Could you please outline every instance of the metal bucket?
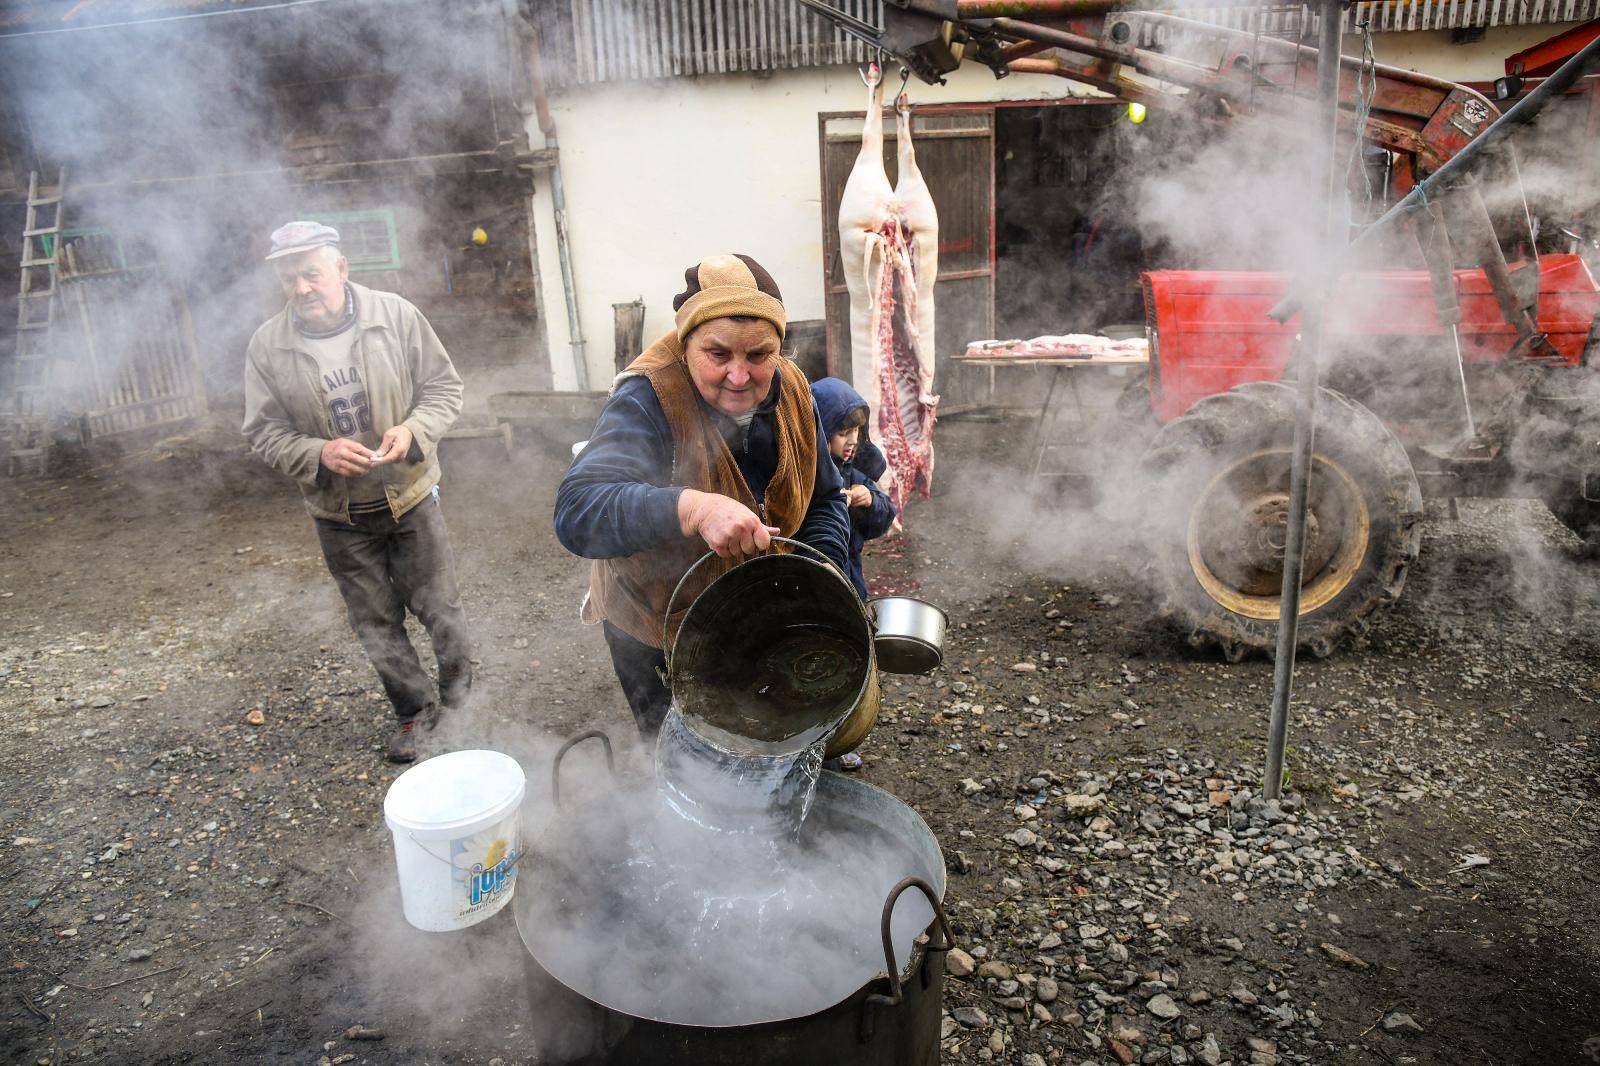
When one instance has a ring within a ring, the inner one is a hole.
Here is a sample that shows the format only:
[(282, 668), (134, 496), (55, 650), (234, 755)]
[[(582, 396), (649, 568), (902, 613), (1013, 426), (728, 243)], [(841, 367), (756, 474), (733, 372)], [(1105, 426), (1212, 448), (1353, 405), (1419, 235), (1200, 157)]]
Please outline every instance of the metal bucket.
[(947, 617), (941, 609), (924, 601), (909, 597), (884, 597), (872, 601), (869, 605), (876, 630), (875, 649), (880, 667), (886, 672), (905, 674), (925, 674), (942, 664), (944, 638), (948, 622)]
[[(856, 748), (876, 721), (881, 703), (872, 622), (849, 580), (823, 554), (799, 542), (773, 538), (812, 554), (770, 554), (750, 558), (716, 579), (692, 603), (672, 640), (663, 640), (673, 701), (690, 730), (713, 748), (737, 756), (764, 758), (791, 756), (826, 738), (825, 757), (834, 758)], [(710, 557), (708, 553), (686, 572), (678, 588)], [(677, 589), (665, 612), (671, 619)]]
[[(664, 916), (616, 910), (618, 872), (631, 869), (607, 850), (623, 837), (608, 830), (590, 837), (593, 823), (614, 826), (612, 818), (593, 819), (561, 847), (567, 819), (557, 805), (546, 826), (546, 839), (511, 905), (527, 953), (525, 964), (531, 1008), (550, 1023), (540, 1048), (554, 1061), (592, 1066), (747, 1066), (813, 1066), (819, 1062), (866, 1066), (934, 1066), (938, 1063), (944, 958), (952, 942), (941, 902), (945, 884), (945, 865), (934, 834), (914, 811), (886, 792), (844, 775), (825, 771), (818, 784), (815, 805), (801, 836), (847, 833), (906, 874), (887, 893), (877, 928), (863, 928), (854, 950), (882, 951), (883, 968), (831, 1005), (788, 1013), (780, 1009), (739, 1024), (696, 1024), (692, 1018), (661, 1009), (645, 994), (631, 996), (606, 984), (615, 953), (578, 960), (552, 948), (556, 925), (577, 943), (605, 938), (631, 943), (621, 925), (647, 926)], [(904, 951), (904, 939), (892, 939), (892, 926), (908, 936), (907, 921), (922, 931)], [(693, 968), (696, 957), (660, 958), (661, 967)], [(762, 973), (780, 977), (786, 959), (761, 960)], [(896, 966), (896, 944), (905, 962)]]

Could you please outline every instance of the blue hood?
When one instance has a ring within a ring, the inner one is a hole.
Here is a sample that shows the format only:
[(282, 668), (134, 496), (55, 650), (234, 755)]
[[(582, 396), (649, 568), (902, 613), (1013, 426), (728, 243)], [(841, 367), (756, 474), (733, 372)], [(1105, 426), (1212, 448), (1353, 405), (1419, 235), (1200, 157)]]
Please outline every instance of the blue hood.
[[(813, 382), (810, 387), (815, 401), (820, 421), (827, 436), (831, 438), (852, 412), (860, 408), (870, 414), (869, 404), (846, 382), (836, 377), (826, 377)], [(868, 477), (876, 479), (883, 474), (887, 466), (886, 460), (876, 445), (871, 441), (864, 424), (851, 465)]]
[(847, 382), (835, 377), (826, 377), (813, 382), (810, 387), (817, 406), (819, 417), (825, 432), (830, 436), (834, 435), (849, 414), (858, 408), (866, 409), (869, 405)]

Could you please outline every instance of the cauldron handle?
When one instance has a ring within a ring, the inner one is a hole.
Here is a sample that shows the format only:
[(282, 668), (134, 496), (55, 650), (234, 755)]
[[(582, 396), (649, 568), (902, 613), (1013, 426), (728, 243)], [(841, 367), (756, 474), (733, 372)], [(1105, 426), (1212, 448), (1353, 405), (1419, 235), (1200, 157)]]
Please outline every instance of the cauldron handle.
[(557, 810), (561, 807), (560, 771), (564, 758), (570, 749), (582, 742), (591, 739), (599, 739), (603, 745), (608, 771), (615, 777), (615, 767), (612, 746), (607, 734), (600, 730), (590, 730), (568, 739), (558, 750), (553, 759), (552, 770), (552, 801)]
[[(937, 944), (929, 943), (926, 952), (944, 952), (953, 948), (953, 938), (944, 909), (934, 889), (923, 879), (913, 876), (902, 880), (888, 893), (883, 909), (880, 928), (886, 963), (886, 972), (891, 995), (872, 993), (865, 998), (864, 1006), (897, 1006), (904, 1000), (898, 970), (894, 957), (891, 927), (894, 908), (899, 898), (907, 889), (915, 887), (926, 897), (932, 908), (943, 940)], [(863, 1009), (859, 1037), (863, 1044), (871, 1039), (874, 1029), (870, 1012)]]

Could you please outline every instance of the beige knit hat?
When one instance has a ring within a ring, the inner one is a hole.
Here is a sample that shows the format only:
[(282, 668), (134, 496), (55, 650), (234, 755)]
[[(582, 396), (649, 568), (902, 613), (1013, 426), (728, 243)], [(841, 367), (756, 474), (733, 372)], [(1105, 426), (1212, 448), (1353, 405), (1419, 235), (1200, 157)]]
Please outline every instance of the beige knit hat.
[(708, 257), (685, 271), (686, 290), (674, 297), (677, 333), (680, 343), (685, 341), (695, 328), (707, 321), (722, 317), (749, 316), (764, 319), (774, 324), (781, 340), (786, 331), (786, 315), (778, 287), (772, 276), (751, 257), (741, 254), (721, 254)]

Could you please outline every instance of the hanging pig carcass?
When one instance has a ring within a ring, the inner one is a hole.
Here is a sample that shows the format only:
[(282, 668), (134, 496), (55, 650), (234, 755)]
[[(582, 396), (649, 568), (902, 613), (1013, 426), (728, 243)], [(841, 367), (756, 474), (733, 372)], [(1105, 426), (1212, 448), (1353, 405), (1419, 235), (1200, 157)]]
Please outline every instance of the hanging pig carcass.
[(850, 301), (853, 385), (872, 406), (871, 432), (888, 459), (889, 469), (882, 486), (901, 510), (913, 491), (928, 495), (933, 468), (932, 433), (938, 399), (934, 393), (934, 283), (937, 277), (938, 225), (935, 204), (915, 160), (908, 99), (902, 94), (896, 102), (898, 179), (891, 188), (883, 163), (882, 71), (874, 64), (866, 77), (869, 93), (861, 150), (843, 191), (839, 214), (840, 248)]

